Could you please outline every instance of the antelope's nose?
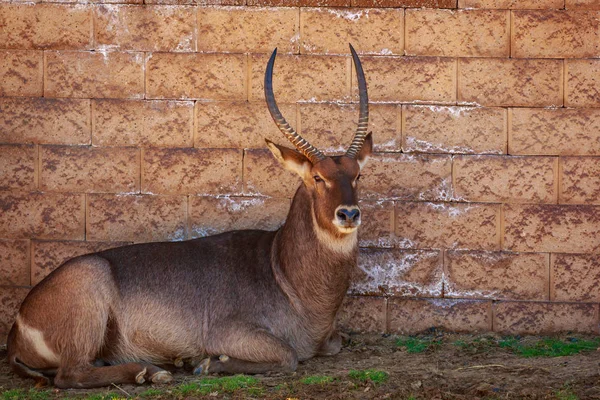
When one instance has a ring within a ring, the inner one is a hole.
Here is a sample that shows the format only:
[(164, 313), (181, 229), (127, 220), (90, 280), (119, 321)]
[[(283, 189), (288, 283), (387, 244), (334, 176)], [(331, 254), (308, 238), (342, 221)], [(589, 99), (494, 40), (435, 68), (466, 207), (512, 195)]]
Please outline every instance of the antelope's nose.
[(346, 208), (341, 208), (339, 209), (338, 209), (336, 214), (338, 218), (341, 222), (350, 223), (355, 223), (359, 221), (360, 221), (360, 210), (357, 208), (348, 209)]

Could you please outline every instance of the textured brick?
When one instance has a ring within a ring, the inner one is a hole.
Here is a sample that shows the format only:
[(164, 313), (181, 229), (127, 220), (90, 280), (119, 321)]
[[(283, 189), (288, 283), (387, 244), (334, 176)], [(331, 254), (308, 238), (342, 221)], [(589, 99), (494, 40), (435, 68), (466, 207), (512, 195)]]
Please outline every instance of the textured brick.
[(386, 331), (386, 298), (380, 297), (346, 296), (337, 317), (336, 323), (337, 327), (344, 331), (361, 332), (374, 332), (381, 333)]
[(409, 299), (389, 299), (389, 328), (391, 333), (414, 334), (427, 330), (433, 327), (462, 332), (479, 332), (491, 330), (492, 317), (491, 312), (491, 302), (470, 300), (434, 299), (413, 300)]
[(140, 174), (140, 153), (138, 149), (130, 148), (105, 148), (62, 146), (42, 146), (40, 152), (41, 163), (40, 180), (40, 188), (44, 191), (52, 191), (98, 193), (125, 193), (139, 192), (140, 186), (139, 178)]
[(438, 250), (409, 250), (387, 249), (361, 249), (359, 257), (359, 271), (354, 278), (350, 290), (353, 294), (402, 296), (411, 297), (442, 297), (442, 284), (443, 264), (442, 253)]
[(407, 7), (422, 8), (420, 7), (433, 8), (455, 8), (457, 4), (457, 0), (352, 0), (351, 6), (356, 7), (395, 7), (393, 8)]
[(348, 9), (326, 8), (300, 8), (300, 14), (301, 44), (300, 53), (350, 54), (348, 43), (351, 43), (359, 54), (400, 55), (404, 53), (404, 9)]
[(600, 43), (598, 39), (599, 24), (598, 19), (600, 14), (587, 11), (546, 11), (514, 11), (512, 21), (512, 37), (511, 49), (512, 57), (529, 58), (580, 58), (597, 57), (600, 53)]
[(598, 91), (598, 77), (600, 73), (600, 60), (595, 60), (585, 59), (583, 60), (565, 60), (566, 77), (565, 78), (565, 106), (572, 107), (600, 107), (600, 91)]
[[(273, 86), (276, 99), (280, 103), (302, 101), (344, 101), (350, 99), (349, 65), (350, 61), (349, 57), (335, 56), (297, 56), (281, 54), (277, 56), (273, 76)], [(250, 100), (257, 100), (264, 101), (264, 74), (268, 59), (268, 55), (252, 55), (250, 59), (251, 63), (251, 77)]]
[(16, 317), (20, 305), (27, 295), (30, 289), (25, 287), (14, 287), (0, 286), (0, 303), (3, 307), (0, 307), (0, 332), (8, 333)]
[(459, 60), (458, 71), (458, 103), (474, 103), (485, 106), (560, 106), (563, 102), (562, 84), (563, 68), (562, 60), (507, 59), (465, 58)]
[(36, 285), (50, 273), (66, 261), (77, 256), (100, 251), (128, 244), (125, 242), (94, 242), (72, 241), (33, 241), (32, 246), (31, 284)]
[[(354, 136), (358, 122), (359, 110), (357, 104), (299, 103), (300, 121), (297, 130), (312, 144), (323, 151), (345, 153)], [(374, 151), (400, 151), (401, 128), (399, 119), (401, 112), (400, 105), (382, 104), (369, 104), (369, 130), (374, 132)]]
[(396, 234), (399, 247), (407, 248), (446, 248), (469, 249), (498, 250), (500, 246), (500, 205), (491, 205), (464, 203), (435, 203), (407, 202), (396, 204)]
[(106, 100), (94, 100), (93, 105), (93, 145), (108, 146), (130, 146), (191, 147), (193, 143), (193, 113), (194, 103), (190, 101), (170, 101)]
[(41, 51), (11, 50), (0, 50), (0, 96), (41, 96), (43, 89), (43, 57)]
[(440, 200), (451, 198), (452, 190), (451, 182), (452, 166), (452, 160), (450, 156), (440, 155), (416, 155), (380, 153), (371, 157), (366, 166), (361, 172), (363, 176), (360, 181), (361, 189), (361, 197), (369, 199)]
[(598, 304), (578, 304), (511, 302), (502, 302), (493, 304), (494, 322), (494, 331), (506, 334), (542, 334), (562, 332), (598, 333)]
[(241, 192), (242, 165), (242, 151), (237, 149), (148, 149), (143, 151), (142, 168), (142, 191), (146, 193), (161, 194), (237, 194)]
[(208, 5), (229, 6), (242, 6), (246, 5), (246, 0), (146, 0), (142, 2), (145, 4), (158, 4), (187, 5), (210, 6)]
[(86, 239), (92, 241), (134, 241), (138, 242), (183, 240), (187, 238), (186, 220), (187, 212), (187, 199), (183, 196), (120, 195), (94, 194), (88, 196), (86, 227)]
[(407, 152), (448, 153), (482, 153), (501, 154), (506, 152), (507, 133), (506, 132), (507, 114), (506, 110), (499, 108), (428, 106), (403, 106), (402, 112), (403, 150)]
[(0, 98), (0, 143), (42, 143), (65, 144), (90, 144), (91, 137), (90, 112), (90, 100), (68, 99), (24, 98)]
[(0, 145), (0, 190), (18, 189), (27, 191), (35, 189), (35, 176), (37, 152), (35, 146), (31, 145)]
[(538, 109), (516, 108), (509, 111), (510, 118), (509, 131), (509, 154), (538, 155), (600, 155), (600, 142), (597, 137), (600, 130), (600, 109)]
[(410, 9), (406, 12), (406, 55), (461, 57), (508, 57), (510, 49), (510, 39), (509, 12), (493, 10), (456, 10)]
[(246, 100), (246, 56), (235, 54), (199, 54), (155, 53), (150, 55), (146, 62), (146, 93), (149, 98), (205, 99), (218, 100)]
[(560, 172), (561, 176), (560, 181), (559, 203), (582, 204), (600, 204), (600, 158), (596, 157), (565, 157), (560, 159)]
[[(264, 102), (196, 102), (195, 120), (196, 118), (195, 147), (208, 148), (266, 148), (265, 138), (289, 147), (291, 144), (276, 126)], [(278, 107), (290, 125), (294, 127), (298, 127), (296, 119), (296, 104), (281, 104)]]
[(0, 219), (0, 237), (13, 238), (67, 239), (82, 240), (84, 236), (84, 195), (75, 195), (44, 193), (0, 193), (0, 211), (3, 215)]
[(95, 17), (96, 47), (125, 50), (152, 51), (192, 51), (196, 50), (195, 35), (195, 9), (191, 7), (161, 6), (146, 5), (142, 6), (118, 5), (104, 5), (96, 8)]
[(550, 299), (553, 301), (565, 301), (596, 302), (600, 302), (600, 255), (594, 254), (551, 254), (551, 276)]
[(0, 285), (20, 285), (25, 286), (30, 284), (30, 242), (27, 240), (0, 240)]
[(555, 203), (557, 199), (557, 187), (558, 171), (556, 159), (548, 157), (521, 157), (499, 156), (455, 156), (453, 166), (454, 194), (458, 198), (468, 201), (492, 202), (529, 203)]
[(302, 0), (247, 0), (246, 3), (249, 6), (272, 7), (299, 7)]
[(549, 286), (549, 255), (541, 253), (521, 253), (466, 251), (447, 251), (444, 262), (445, 268), (444, 297), (498, 299), (523, 300), (548, 300)]
[(596, 10), (600, 10), (600, 2), (597, 0), (565, 0), (565, 7), (568, 9), (575, 9)]
[(91, 49), (92, 43), (92, 11), (91, 7), (83, 5), (75, 7), (69, 5), (47, 4), (16, 4), (6, 3), (0, 5), (0, 42), (5, 49)]
[(190, 226), (190, 233), (192, 237), (203, 237), (227, 231), (245, 229), (276, 230), (285, 222), (290, 205), (289, 199), (281, 199), (257, 197), (217, 197), (192, 196), (190, 200), (189, 212)]
[(243, 172), (244, 182), (243, 193), (250, 195), (262, 195), (283, 198), (292, 198), (301, 181), (297, 174), (287, 170), (276, 160), (268, 149), (245, 150)]
[[(362, 62), (368, 84), (369, 96), (370, 101), (393, 102), (415, 102), (454, 103), (456, 99), (456, 60), (447, 58), (417, 57), (361, 57)], [(354, 84), (354, 77), (352, 81), (356, 97), (358, 92)]]
[(144, 91), (143, 53), (102, 52), (89, 52), (57, 51), (59, 52), (46, 52), (44, 96), (49, 97), (71, 97), (142, 98)]
[(558, 9), (563, 8), (565, 0), (458, 0), (458, 8), (479, 8), (502, 9)]
[[(361, 212), (361, 225), (358, 232), (359, 238), (359, 245), (365, 247), (393, 247), (394, 242), (393, 238), (394, 228), (394, 203), (391, 201), (372, 201), (360, 200), (359, 205)], [(360, 196), (360, 187), (359, 189), (359, 198)]]
[(557, 252), (572, 253), (595, 253), (600, 252), (600, 207), (588, 205), (506, 205), (504, 209), (504, 248), (513, 251)]
[(211, 51), (245, 53), (251, 52), (262, 53), (269, 53), (276, 47), (282, 53), (299, 53), (298, 9), (290, 8), (282, 8), (270, 9), (247, 7), (234, 8), (228, 7), (207, 7), (198, 9), (198, 51)]

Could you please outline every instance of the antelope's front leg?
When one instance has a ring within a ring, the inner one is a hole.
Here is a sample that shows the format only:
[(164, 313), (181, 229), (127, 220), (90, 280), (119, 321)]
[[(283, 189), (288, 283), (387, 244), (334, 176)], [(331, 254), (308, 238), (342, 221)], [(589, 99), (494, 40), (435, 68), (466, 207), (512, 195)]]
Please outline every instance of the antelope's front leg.
[(335, 355), (339, 353), (342, 347), (342, 337), (338, 330), (334, 330), (331, 334), (321, 345), (317, 352), (317, 355), (322, 356), (331, 356)]

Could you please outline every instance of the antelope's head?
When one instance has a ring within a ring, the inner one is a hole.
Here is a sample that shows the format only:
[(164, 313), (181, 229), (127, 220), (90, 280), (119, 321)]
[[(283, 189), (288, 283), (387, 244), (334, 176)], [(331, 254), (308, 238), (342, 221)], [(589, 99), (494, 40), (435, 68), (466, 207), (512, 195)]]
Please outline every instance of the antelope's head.
[(267, 65), (264, 85), (267, 104), (274, 121), (282, 132), (296, 148), (291, 149), (266, 140), (268, 146), (275, 157), (286, 169), (296, 172), (301, 178), (311, 197), (313, 215), (318, 233), (324, 231), (337, 238), (343, 238), (355, 232), (361, 222), (361, 214), (357, 199), (357, 189), (360, 171), (365, 164), (372, 151), (372, 138), (370, 133), (367, 134), (368, 122), (368, 99), (366, 82), (360, 61), (352, 46), (349, 45), (357, 74), (360, 103), (360, 111), (358, 127), (353, 140), (346, 153), (341, 156), (326, 156), (297, 133), (286, 121), (277, 107), (273, 92), (272, 80), (273, 68), (277, 49), (273, 52)]

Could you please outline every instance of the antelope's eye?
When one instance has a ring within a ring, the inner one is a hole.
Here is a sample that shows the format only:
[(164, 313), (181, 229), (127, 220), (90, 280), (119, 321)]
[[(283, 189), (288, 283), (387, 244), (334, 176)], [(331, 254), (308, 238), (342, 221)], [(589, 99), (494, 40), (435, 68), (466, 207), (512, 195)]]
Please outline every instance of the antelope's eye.
[(313, 177), (316, 183), (317, 182), (322, 182), (323, 180), (320, 176), (316, 175), (314, 176)]

